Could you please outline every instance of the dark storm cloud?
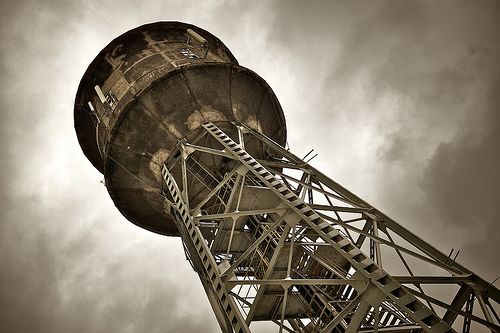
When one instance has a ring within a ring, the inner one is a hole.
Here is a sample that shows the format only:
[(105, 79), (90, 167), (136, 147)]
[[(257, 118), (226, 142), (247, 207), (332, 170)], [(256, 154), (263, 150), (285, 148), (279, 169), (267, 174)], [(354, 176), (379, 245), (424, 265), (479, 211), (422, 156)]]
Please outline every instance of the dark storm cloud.
[(491, 278), (495, 278), (498, 274), (500, 234), (498, 228), (500, 221), (500, 212), (498, 208), (500, 197), (500, 178), (498, 172), (500, 165), (500, 76), (492, 82), (485, 96), (483, 104), (477, 106), (479, 112), (474, 116), (479, 118), (479, 126), (474, 130), (464, 124), (464, 128), (452, 141), (439, 146), (422, 176), (422, 183), (428, 197), (428, 202), (434, 208), (434, 212), (449, 228), (474, 229), (479, 230), (465, 239), (464, 255), (470, 262), (482, 262), (491, 267)]

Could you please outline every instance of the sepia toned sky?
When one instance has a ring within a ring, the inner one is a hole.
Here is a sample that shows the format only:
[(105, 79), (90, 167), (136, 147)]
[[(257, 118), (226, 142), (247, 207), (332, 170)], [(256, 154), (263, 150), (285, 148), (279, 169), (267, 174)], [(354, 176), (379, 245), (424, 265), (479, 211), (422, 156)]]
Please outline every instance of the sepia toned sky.
[(206, 29), (224, 41), (242, 65), (255, 71), (271, 85), (282, 104), (287, 122), (290, 148), (299, 156), (314, 148), (319, 155), (312, 164), (447, 254), (453, 248), (461, 250), (458, 261), (490, 282), (500, 275), (500, 7), (499, 1), (210, 1), (20, 1), (0, 1), (1, 46), (0, 53), (0, 332), (218, 332), (218, 327), (200, 283), (184, 256), (180, 239), (159, 236), (136, 227), (118, 213), (101, 182), (102, 178), (81, 153), (73, 127), (73, 101), (80, 79), (89, 63), (109, 41), (133, 27), (160, 20), (186, 21)]

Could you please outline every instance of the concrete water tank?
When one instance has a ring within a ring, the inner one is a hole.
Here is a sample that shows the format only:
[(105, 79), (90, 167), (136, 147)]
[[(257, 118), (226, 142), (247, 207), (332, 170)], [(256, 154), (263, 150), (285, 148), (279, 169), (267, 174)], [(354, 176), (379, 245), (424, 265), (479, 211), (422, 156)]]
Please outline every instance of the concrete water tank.
[[(286, 126), (281, 106), (269, 85), (254, 72), (240, 65), (226, 46), (217, 38), (210, 33), (193, 25), (177, 22), (156, 22), (133, 29), (116, 38), (100, 52), (87, 69), (80, 83), (76, 96), (74, 112), (75, 127), (80, 145), (88, 159), (104, 176), (107, 189), (116, 206), (125, 217), (136, 225), (160, 234), (175, 236), (179, 235), (172, 216), (165, 212), (162, 188), (161, 167), (178, 141), (184, 138), (196, 138), (199, 134), (201, 124), (209, 121), (235, 135), (231, 122), (245, 123), (282, 145), (286, 143)], [(223, 173), (227, 162), (222, 158), (200, 161), (204, 166)], [(260, 145), (246, 147), (257, 157), (264, 157), (270, 152), (260, 151)], [(189, 191), (203, 197), (203, 189)], [(210, 139), (201, 137), (201, 141)]]

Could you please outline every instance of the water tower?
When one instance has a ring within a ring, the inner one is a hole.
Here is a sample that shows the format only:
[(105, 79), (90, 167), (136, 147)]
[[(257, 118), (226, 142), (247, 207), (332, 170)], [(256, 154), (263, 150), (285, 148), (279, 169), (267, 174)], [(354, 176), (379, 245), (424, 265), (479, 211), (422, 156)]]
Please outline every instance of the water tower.
[(193, 25), (177, 22), (158, 22), (133, 29), (115, 39), (100, 52), (84, 74), (77, 92), (74, 111), (75, 127), (82, 150), (91, 162), (104, 176), (107, 189), (116, 206), (129, 221), (152, 232), (181, 238), (188, 260), (199, 276), (223, 332), (250, 332), (253, 321), (274, 321), (278, 332), (442, 332), (500, 331), (498, 312), (500, 291), (492, 285), (456, 262), (456, 253), (444, 254), (307, 163), (307, 157), (301, 159), (285, 148), (287, 130), (282, 109), (272, 90), (260, 76), (239, 64), (227, 47), (215, 36)]

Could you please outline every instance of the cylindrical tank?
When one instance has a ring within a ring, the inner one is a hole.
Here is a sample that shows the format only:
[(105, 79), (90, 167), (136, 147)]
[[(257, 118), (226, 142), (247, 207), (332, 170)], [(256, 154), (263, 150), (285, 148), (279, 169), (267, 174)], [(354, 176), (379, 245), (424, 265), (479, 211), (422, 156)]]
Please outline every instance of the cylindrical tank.
[[(235, 131), (230, 122), (245, 123), (284, 146), (286, 139), (286, 129), (284, 116), (280, 105), (272, 90), (263, 79), (250, 70), (240, 66), (234, 56), (220, 40), (208, 32), (193, 25), (177, 22), (157, 22), (138, 27), (125, 33), (114, 40), (101, 51), (87, 69), (80, 83), (76, 96), (74, 111), (75, 128), (82, 150), (94, 166), (104, 175), (107, 189), (116, 206), (127, 219), (143, 228), (165, 235), (179, 235), (172, 216), (165, 212), (161, 192), (161, 167), (178, 141), (186, 137), (195, 137), (201, 132), (200, 127), (204, 122), (210, 121), (229, 131)], [(222, 161), (210, 161), (213, 167), (218, 167)], [(264, 154), (257, 149), (253, 153), (258, 156)]]

